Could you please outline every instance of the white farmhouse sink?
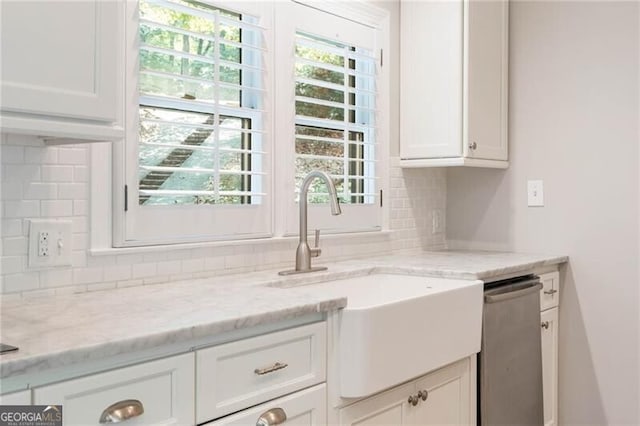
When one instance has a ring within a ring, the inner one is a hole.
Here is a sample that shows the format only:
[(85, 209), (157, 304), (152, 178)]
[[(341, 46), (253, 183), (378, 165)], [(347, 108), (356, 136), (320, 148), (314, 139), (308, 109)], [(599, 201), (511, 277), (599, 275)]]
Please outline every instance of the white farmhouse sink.
[(480, 351), (483, 296), (483, 286), (481, 281), (456, 280), (392, 274), (375, 274), (334, 281), (321, 284), (328, 292), (348, 296), (348, 305), (340, 314), (338, 345), (341, 396), (347, 398), (363, 397), (403, 382)]

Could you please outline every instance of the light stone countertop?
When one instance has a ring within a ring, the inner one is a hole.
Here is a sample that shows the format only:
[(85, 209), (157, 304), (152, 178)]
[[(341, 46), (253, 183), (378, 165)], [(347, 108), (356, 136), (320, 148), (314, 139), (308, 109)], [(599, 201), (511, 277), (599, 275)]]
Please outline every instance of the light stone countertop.
[(489, 281), (493, 278), (566, 262), (568, 257), (494, 252), (441, 251), (348, 261), (330, 264), (330, 271), (281, 277), (273, 270), (171, 283), (44, 298), (3, 301), (0, 314), (0, 342), (19, 346), (20, 351), (0, 355), (0, 375), (2, 379), (54, 369), (143, 350), (158, 348), (178, 342), (183, 342), (261, 325), (274, 323), (343, 308), (347, 303), (347, 298), (324, 294), (322, 285), (310, 284), (380, 272), (394, 272), (446, 278), (478, 279)]

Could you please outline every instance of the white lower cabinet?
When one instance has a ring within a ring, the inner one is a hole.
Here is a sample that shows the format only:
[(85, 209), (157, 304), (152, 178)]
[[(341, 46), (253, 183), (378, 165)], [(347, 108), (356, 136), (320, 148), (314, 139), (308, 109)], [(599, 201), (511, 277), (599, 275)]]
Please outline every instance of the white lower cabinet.
[(541, 313), (541, 319), (542, 357), (543, 387), (544, 419), (544, 426), (556, 426), (558, 423), (558, 408), (557, 406), (558, 394), (558, 307), (546, 310)]
[(355, 403), (339, 410), (340, 425), (471, 425), (474, 418), (472, 412), (475, 408), (472, 390), (471, 363), (474, 357), (464, 359), (405, 384)]
[(33, 402), (37, 405), (62, 405), (64, 425), (79, 425), (84, 426), (125, 421), (127, 425), (195, 425), (194, 410), (195, 389), (194, 376), (194, 354), (190, 353), (83, 377), (33, 389)]
[(326, 415), (326, 384), (321, 384), (268, 402), (206, 424), (213, 426), (240, 425), (244, 426), (257, 424), (264, 426), (280, 424), (286, 422), (286, 425), (299, 426), (323, 426), (327, 424)]
[(543, 387), (544, 426), (558, 426), (558, 326), (560, 291), (560, 279), (558, 271), (548, 273), (540, 274), (540, 280), (543, 286), (540, 293), (541, 313), (541, 340), (542, 362)]

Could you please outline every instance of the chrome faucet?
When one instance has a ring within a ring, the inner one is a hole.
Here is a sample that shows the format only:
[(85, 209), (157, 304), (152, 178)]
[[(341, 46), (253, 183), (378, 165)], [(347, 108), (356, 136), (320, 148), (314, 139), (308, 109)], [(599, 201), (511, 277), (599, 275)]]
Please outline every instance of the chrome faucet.
[(307, 241), (307, 196), (309, 187), (311, 183), (316, 177), (324, 180), (328, 188), (332, 216), (341, 214), (341, 209), (338, 202), (337, 193), (335, 186), (329, 175), (325, 172), (314, 170), (307, 174), (302, 183), (300, 190), (299, 208), (300, 214), (299, 223), (300, 227), (299, 236), (299, 243), (297, 247), (295, 269), (278, 272), (281, 275), (287, 275), (326, 270), (328, 267), (311, 267), (311, 257), (318, 257), (321, 253), (321, 249), (318, 247), (319, 243), (320, 230), (315, 230), (315, 247), (310, 248)]

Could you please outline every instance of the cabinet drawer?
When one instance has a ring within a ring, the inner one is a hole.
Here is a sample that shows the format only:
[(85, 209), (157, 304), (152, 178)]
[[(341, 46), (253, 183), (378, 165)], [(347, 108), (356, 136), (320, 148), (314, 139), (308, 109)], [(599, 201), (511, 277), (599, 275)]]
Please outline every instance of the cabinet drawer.
[(275, 412), (278, 408), (277, 415), (286, 415), (286, 425), (299, 426), (323, 426), (327, 424), (326, 419), (326, 385), (322, 384), (312, 388), (303, 390), (287, 396), (266, 403), (206, 424), (210, 426), (229, 426), (233, 425), (244, 426), (257, 424), (259, 418), (270, 411)]
[(552, 272), (550, 273), (540, 274), (540, 280), (543, 286), (540, 293), (540, 299), (541, 311), (554, 307), (559, 306), (559, 287), (560, 281), (558, 272)]
[(324, 381), (326, 373), (326, 324), (321, 322), (204, 349), (196, 352), (197, 373), (196, 382), (197, 395), (196, 416), (198, 423), (205, 422), (265, 401)]
[[(194, 424), (194, 355), (191, 353), (102, 373), (39, 388), (33, 389), (34, 405), (63, 405), (63, 420), (65, 425), (99, 425), (102, 414), (109, 407), (121, 401), (136, 400), (141, 403), (144, 412), (127, 420), (126, 425), (149, 425), (153, 424), (180, 425)], [(130, 402), (129, 406), (136, 405)]]

